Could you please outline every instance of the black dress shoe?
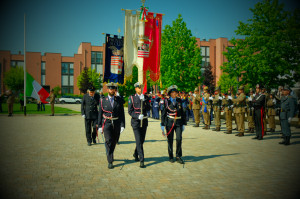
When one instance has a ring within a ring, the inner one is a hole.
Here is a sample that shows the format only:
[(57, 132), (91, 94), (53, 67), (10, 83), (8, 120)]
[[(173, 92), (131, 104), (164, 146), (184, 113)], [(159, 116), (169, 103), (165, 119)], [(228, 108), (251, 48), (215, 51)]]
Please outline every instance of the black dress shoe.
[(258, 140), (263, 140), (263, 138), (261, 137), (259, 137)]
[(93, 144), (96, 144), (96, 139), (94, 139), (92, 140)]
[(87, 145), (90, 146), (91, 146), (91, 142), (88, 142)]
[(255, 137), (251, 139), (258, 139), (258, 136)]
[(109, 163), (108, 166), (109, 169), (113, 169), (114, 167), (112, 163)]
[(136, 162), (140, 160), (139, 159), (137, 155), (133, 154), (133, 158), (134, 157)]
[(180, 157), (176, 157), (176, 161), (181, 164), (184, 164), (184, 162)]
[(173, 158), (171, 158), (170, 157), (169, 162), (174, 163), (175, 162)]
[(144, 162), (140, 162), (140, 168), (145, 168)]

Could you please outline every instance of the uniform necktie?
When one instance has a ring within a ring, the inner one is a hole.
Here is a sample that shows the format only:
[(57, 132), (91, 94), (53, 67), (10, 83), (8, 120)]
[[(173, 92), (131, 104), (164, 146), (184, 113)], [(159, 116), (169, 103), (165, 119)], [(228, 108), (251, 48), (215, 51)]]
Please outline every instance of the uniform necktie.
[(113, 101), (114, 103), (113, 98), (113, 97), (110, 98), (111, 104), (112, 108), (113, 106)]

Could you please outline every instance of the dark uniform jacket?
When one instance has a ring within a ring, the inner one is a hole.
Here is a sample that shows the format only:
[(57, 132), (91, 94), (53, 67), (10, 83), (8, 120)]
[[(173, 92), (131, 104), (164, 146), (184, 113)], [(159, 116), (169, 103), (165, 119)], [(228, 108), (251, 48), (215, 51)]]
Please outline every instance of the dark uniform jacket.
[(98, 109), (97, 105), (99, 105), (99, 101), (100, 97), (98, 94), (95, 94), (93, 98), (87, 94), (86, 93), (83, 97), (82, 103), (81, 106), (81, 114), (86, 116), (86, 120), (87, 119), (97, 120), (98, 118)]
[(259, 109), (263, 107), (264, 109), (265, 103), (265, 95), (263, 94), (256, 94), (253, 98), (253, 106), (255, 109)]
[(186, 116), (183, 110), (181, 98), (176, 98), (176, 102), (174, 106), (172, 102), (171, 103), (171, 98), (167, 99), (165, 99), (165, 105), (163, 111), (162, 109), (161, 122), (161, 126), (172, 126), (175, 120), (169, 117), (175, 117), (175, 113), (176, 115), (176, 117), (181, 117), (181, 119), (176, 119), (175, 127), (176, 126), (178, 126), (187, 125)]
[[(141, 113), (141, 102), (140, 98), (136, 93), (135, 95), (131, 95), (128, 100), (128, 112), (131, 117), (132, 117), (131, 124), (134, 127), (138, 127), (140, 126), (140, 122), (138, 118)], [(145, 100), (143, 102), (143, 109), (142, 113), (144, 116), (145, 118), (147, 115), (147, 111), (149, 111), (151, 107), (150, 106), (149, 98), (148, 96), (144, 96)], [(143, 119), (143, 125), (148, 125), (148, 121), (147, 119)]]
[(107, 97), (101, 98), (100, 101), (99, 108), (98, 127), (102, 127), (102, 126), (105, 120), (106, 123), (111, 123), (111, 120), (106, 118), (118, 118), (117, 120), (113, 120), (113, 123), (117, 125), (120, 125), (125, 128), (125, 118), (124, 111), (123, 100), (118, 96), (114, 96), (114, 102), (112, 107), (108, 96)]
[(281, 99), (281, 104), (280, 119), (284, 120), (288, 120), (288, 118), (293, 118), (294, 116), (295, 111), (296, 109), (293, 97), (290, 95), (288, 96), (283, 96)]

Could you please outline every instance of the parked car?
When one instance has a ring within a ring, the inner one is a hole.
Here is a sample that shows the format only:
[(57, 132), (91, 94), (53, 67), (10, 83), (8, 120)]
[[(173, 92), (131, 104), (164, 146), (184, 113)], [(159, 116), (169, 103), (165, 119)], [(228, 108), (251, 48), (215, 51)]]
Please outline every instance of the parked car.
[(63, 104), (66, 103), (75, 103), (80, 104), (82, 100), (83, 99), (81, 99), (77, 97), (75, 98), (76, 97), (66, 96), (61, 96), (63, 97), (59, 98), (59, 103)]

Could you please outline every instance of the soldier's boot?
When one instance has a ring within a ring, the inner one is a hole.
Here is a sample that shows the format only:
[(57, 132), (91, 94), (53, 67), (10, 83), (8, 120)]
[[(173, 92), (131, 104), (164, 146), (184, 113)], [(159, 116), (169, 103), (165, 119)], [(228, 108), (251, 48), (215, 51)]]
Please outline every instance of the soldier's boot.
[(232, 130), (227, 130), (229, 131), (225, 134), (232, 134)]
[(275, 132), (275, 129), (271, 129), (270, 133), (271, 132)]
[(206, 125), (201, 129), (206, 129), (207, 127), (207, 125)]
[(251, 133), (252, 129), (253, 128), (249, 128), (248, 131), (244, 132), (247, 133)]
[(244, 133), (242, 132), (241, 131), (238, 135), (238, 137), (240, 137), (244, 136)]
[(140, 162), (140, 168), (145, 168), (144, 162), (142, 162), (144, 161)]
[(207, 125), (207, 129), (210, 129), (210, 125)]
[(199, 123), (198, 123), (193, 126), (194, 127), (199, 127)]
[(217, 126), (216, 131), (220, 131), (220, 127), (218, 127)]
[(292, 136), (286, 136), (286, 143), (285, 141), (284, 145), (290, 145), (290, 137)]
[(280, 142), (278, 143), (281, 144), (285, 144), (286, 142), (286, 136), (283, 136), (283, 140)]

